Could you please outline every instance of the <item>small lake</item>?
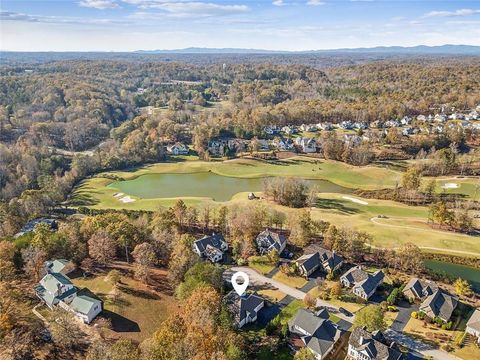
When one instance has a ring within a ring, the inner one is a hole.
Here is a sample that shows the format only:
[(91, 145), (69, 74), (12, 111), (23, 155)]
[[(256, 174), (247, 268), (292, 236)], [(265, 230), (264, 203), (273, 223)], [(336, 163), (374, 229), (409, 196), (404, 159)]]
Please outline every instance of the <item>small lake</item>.
[[(234, 194), (241, 192), (258, 192), (263, 190), (263, 182), (265, 178), (242, 178), (223, 176), (208, 172), (200, 172), (202, 173), (170, 174), (149, 174), (143, 175), (131, 180), (121, 181), (116, 181), (108, 185), (109, 188), (118, 189), (119, 192), (145, 199), (154, 198), (195, 197), (205, 197), (214, 199), (216, 201), (227, 201), (231, 199)], [(354, 190), (337, 185), (325, 180), (304, 180), (312, 186), (316, 186), (319, 192), (351, 193)]]
[(453, 277), (457, 278), (459, 277), (467, 281), (471, 284), (472, 288), (476, 293), (480, 293), (480, 269), (475, 268), (467, 266), (454, 264), (446, 262), (434, 260), (425, 260), (424, 264), (426, 268), (439, 273), (445, 273)]

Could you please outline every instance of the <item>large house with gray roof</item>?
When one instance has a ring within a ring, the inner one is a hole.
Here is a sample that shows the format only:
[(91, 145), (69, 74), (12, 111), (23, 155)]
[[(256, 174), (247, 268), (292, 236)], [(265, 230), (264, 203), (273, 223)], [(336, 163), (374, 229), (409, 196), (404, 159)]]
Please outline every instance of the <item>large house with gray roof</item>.
[(222, 234), (215, 234), (215, 233), (210, 236), (205, 236), (202, 238), (195, 241), (192, 246), (194, 251), (201, 257), (205, 258), (209, 260), (214, 263), (221, 261), (223, 258), (224, 253), (228, 250), (228, 245), (224, 238)]
[(62, 273), (60, 274), (66, 275), (73, 271), (76, 267), (74, 263), (72, 261), (64, 259), (53, 259), (55, 260), (50, 260), (45, 262), (45, 273)]
[(335, 251), (330, 251), (326, 249), (321, 248), (314, 253), (306, 254), (297, 259), (296, 262), (297, 267), (301, 275), (307, 277), (309, 276), (318, 269), (328, 273), (334, 271), (338, 269), (342, 266), (343, 262), (343, 258), (335, 253)]
[(257, 319), (258, 312), (264, 307), (265, 303), (263, 299), (259, 296), (255, 294), (244, 294), (240, 297), (235, 290), (231, 290), (224, 298), (224, 302), (227, 308), (232, 315), (237, 328), (241, 328), (246, 324), (255, 322)]
[(423, 312), (432, 319), (436, 317), (441, 319), (442, 321), (447, 322), (449, 321), (455, 309), (458, 304), (458, 298), (452, 295), (441, 289), (439, 289), (432, 294), (426, 297), (424, 301), (420, 304), (419, 310)]
[(438, 290), (438, 286), (435, 282), (427, 280), (423, 280), (416, 278), (412, 278), (406, 285), (404, 288), (403, 293), (406, 298), (412, 301), (415, 300), (422, 300), (426, 297), (433, 294), (434, 292)]
[(387, 345), (384, 337), (382, 333), (378, 331), (373, 333), (369, 332), (363, 328), (358, 327), (353, 330), (350, 336), (347, 355), (347, 359), (362, 360), (399, 360), (403, 358), (403, 356), (394, 343)]
[(281, 254), (285, 248), (287, 243), (287, 239), (285, 235), (278, 233), (272, 231), (268, 229), (266, 229), (257, 236), (256, 241), (259, 252), (262, 255), (268, 254), (274, 250), (277, 250), (278, 254)]
[(352, 292), (356, 295), (364, 299), (364, 300), (368, 300), (375, 292), (378, 287), (383, 283), (384, 277), (384, 273), (380, 270), (376, 271), (375, 273), (371, 274), (362, 269), (360, 266), (357, 266), (352, 268), (340, 277), (341, 284), (345, 287), (352, 288)]
[(309, 310), (303, 308), (298, 310), (294, 318), (291, 319), (288, 323), (290, 334), (290, 346), (294, 348), (293, 343), (294, 345), (296, 339), (300, 339), (302, 345), (310, 350), (316, 359), (319, 360), (323, 359), (333, 350), (334, 346), (339, 340), (344, 332), (335, 323), (329, 320), (329, 312), (325, 309), (315, 313)]
[(48, 308), (53, 309), (58, 306), (68, 311), (70, 311), (78, 318), (88, 324), (102, 311), (102, 302), (99, 300), (89, 296), (80, 294), (80, 290), (74, 286), (70, 279), (62, 273), (50, 272), (43, 277), (35, 288), (35, 292), (42, 302), (46, 304)]

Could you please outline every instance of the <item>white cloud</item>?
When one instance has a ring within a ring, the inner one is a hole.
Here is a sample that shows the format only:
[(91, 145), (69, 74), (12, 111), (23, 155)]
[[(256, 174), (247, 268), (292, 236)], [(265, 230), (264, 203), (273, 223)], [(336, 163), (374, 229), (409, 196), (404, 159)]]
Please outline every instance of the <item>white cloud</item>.
[(309, 0), (308, 2), (307, 0), (307, 5), (313, 6), (317, 6), (324, 5), (325, 3), (324, 1), (318, 0)]
[(458, 9), (460, 10), (450, 11), (432, 11), (428, 13), (425, 14), (424, 17), (452, 17), (465, 16), (469, 16), (473, 15), (480, 14), (480, 9)]
[(238, 14), (250, 11), (247, 5), (230, 5), (202, 2), (189, 1), (147, 0), (123, 0), (123, 1), (133, 5), (137, 5), (140, 9), (154, 9), (162, 11), (162, 13), (156, 13), (149, 14), (145, 12), (138, 12), (133, 14), (133, 17), (139, 18), (144, 17), (157, 17), (165, 16), (179, 18), (192, 18), (205, 17), (222, 16)]
[(35, 23), (62, 24), (79, 24), (100, 25), (104, 24), (109, 25), (117, 23), (118, 24), (124, 24), (126, 21), (117, 21), (109, 19), (94, 19), (90, 18), (70, 17), (48, 16), (27, 14), (7, 11), (0, 11), (0, 21), (13, 21)]
[(80, 6), (90, 8), (100, 9), (100, 10), (117, 8), (120, 6), (114, 1), (116, 0), (81, 0), (79, 4)]
[(285, 5), (284, 0), (275, 0), (271, 3), (275, 6), (283, 6)]

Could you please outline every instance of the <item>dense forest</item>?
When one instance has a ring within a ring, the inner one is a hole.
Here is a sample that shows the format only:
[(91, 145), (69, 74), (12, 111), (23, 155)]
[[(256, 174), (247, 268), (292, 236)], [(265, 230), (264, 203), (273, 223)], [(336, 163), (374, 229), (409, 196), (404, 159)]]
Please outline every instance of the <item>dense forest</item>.
[[(87, 175), (106, 169), (115, 169), (165, 159), (165, 144), (181, 141), (191, 144), (202, 156), (210, 140), (221, 135), (250, 139), (264, 135), (264, 126), (298, 125), (326, 121), (334, 123), (348, 120), (368, 123), (437, 112), (441, 108), (461, 111), (474, 108), (480, 103), (480, 61), (474, 57), (450, 58), (446, 57), (378, 60), (363, 64), (343, 65), (325, 68), (295, 64), (275, 64), (276, 56), (269, 55), (273, 63), (233, 63), (209, 62), (205, 63), (117, 60), (63, 60), (14, 64), (7, 62), (1, 66), (0, 97), (0, 198), (4, 201), (1, 212), (17, 214), (6, 222), (9, 233), (17, 229), (23, 216), (34, 217), (66, 198), (72, 186)], [(409, 156), (416, 156), (418, 152), (455, 145), (461, 152), (471, 151), (464, 143), (475, 141), (475, 136), (469, 131), (453, 127), (443, 134), (407, 141), (403, 151)], [(352, 150), (339, 148), (337, 140), (327, 134), (323, 151), (325, 157), (361, 165), (374, 157), (365, 146)], [(406, 142), (391, 131), (382, 141), (392, 144)], [(150, 106), (162, 110), (147, 116), (143, 109)]]

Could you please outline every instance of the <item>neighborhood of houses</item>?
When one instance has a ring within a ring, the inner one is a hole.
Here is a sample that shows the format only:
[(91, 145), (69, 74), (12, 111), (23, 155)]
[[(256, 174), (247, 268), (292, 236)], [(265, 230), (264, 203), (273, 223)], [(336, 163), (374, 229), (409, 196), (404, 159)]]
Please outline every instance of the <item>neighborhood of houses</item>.
[[(330, 306), (328, 301), (321, 301), (313, 310), (300, 307), (288, 322), (288, 345), (292, 353), (306, 347), (317, 360), (321, 360), (343, 348), (348, 359), (365, 360), (383, 359), (396, 360), (408, 358), (409, 351), (404, 347), (400, 348), (396, 338), (392, 338), (390, 329), (383, 333), (379, 331), (369, 332), (366, 328), (358, 327), (352, 330), (351, 326), (355, 315), (340, 307)], [(384, 300), (384, 292), (382, 288), (386, 274), (381, 270), (368, 270), (359, 265), (347, 263), (342, 256), (335, 252), (317, 246), (306, 249), (304, 254), (296, 259), (292, 259), (292, 255), (287, 249), (288, 237), (284, 234), (267, 228), (258, 234), (255, 241), (258, 252), (267, 256), (275, 252), (280, 255), (280, 262), (290, 264), (295, 270), (296, 274), (312, 282), (331, 273), (338, 277), (341, 286), (354, 297), (358, 297), (361, 304), (378, 303)], [(90, 324), (103, 311), (103, 303), (87, 289), (78, 289), (68, 276), (77, 268), (71, 261), (63, 259), (55, 259), (44, 263), (44, 275), (35, 288), (36, 295), (49, 309), (60, 308), (71, 313), (83, 323)], [(408, 317), (418, 316), (450, 328), (457, 308), (460, 303), (459, 299), (432, 281), (412, 277), (401, 289), (402, 295), (412, 306), (408, 313)], [(240, 329), (250, 324), (254, 324), (268, 316), (269, 308), (277, 305), (270, 299), (265, 298), (255, 290), (250, 290), (241, 295), (232, 289), (224, 297), (223, 301), (231, 315), (236, 327)], [(213, 263), (221, 263), (228, 265), (230, 261), (228, 242), (222, 234), (214, 233), (194, 241), (191, 248), (200, 258)], [(469, 334), (480, 344), (480, 310), (476, 309), (466, 321), (465, 334)]]
[[(414, 117), (406, 116), (400, 119), (382, 121), (378, 120), (369, 124), (358, 121), (343, 121), (339, 123), (323, 122), (312, 124), (304, 124), (300, 126), (289, 125), (281, 127), (273, 125), (264, 127), (263, 132), (265, 138), (257, 138), (250, 140), (235, 138), (219, 138), (211, 139), (208, 144), (208, 151), (211, 156), (220, 156), (240, 154), (250, 150), (262, 152), (271, 151), (293, 151), (308, 154), (319, 152), (322, 146), (316, 134), (323, 131), (331, 131), (337, 129), (343, 131), (340, 139), (349, 146), (358, 146), (363, 143), (372, 143), (382, 135), (387, 135), (392, 129), (396, 129), (405, 137), (424, 134), (424, 135), (444, 133), (447, 129), (469, 129), (473, 131), (480, 131), (480, 105), (469, 112), (462, 113), (454, 112), (448, 115), (444, 113), (421, 115)], [(188, 145), (177, 142), (166, 147), (167, 153), (173, 155), (186, 155), (190, 152)]]
[[(368, 271), (361, 266), (348, 264), (337, 252), (318, 247), (294, 260), (290, 260), (291, 254), (285, 249), (288, 241), (286, 235), (265, 228), (256, 238), (256, 245), (259, 253), (265, 256), (275, 251), (282, 256), (281, 261), (286, 261), (294, 265), (297, 275), (312, 279), (312, 275), (321, 276), (333, 273), (338, 274), (341, 285), (355, 296), (363, 300), (365, 304), (381, 302), (378, 290), (384, 282), (385, 274), (382, 270)], [(289, 337), (289, 346), (294, 352), (304, 347), (308, 348), (317, 360), (323, 359), (338, 346), (345, 346), (347, 330), (352, 323), (346, 322), (342, 326), (332, 321), (329, 312), (333, 310), (320, 305), (316, 311), (300, 308), (288, 323)], [(413, 278), (403, 287), (402, 293), (404, 298), (414, 306), (410, 312), (411, 314), (415, 308), (421, 316), (449, 327), (460, 300), (432, 281)], [(401, 352), (396, 342), (379, 331), (371, 333), (364, 328), (355, 328), (348, 339), (347, 358), (352, 359), (406, 359), (405, 349)], [(237, 328), (241, 328), (248, 324), (255, 323), (264, 310), (268, 307), (269, 300), (263, 298), (256, 292), (247, 292), (240, 297), (233, 289), (225, 296), (224, 301), (233, 317)], [(193, 249), (201, 258), (215, 263), (226, 262), (229, 247), (224, 237), (220, 234), (213, 234), (197, 240), (193, 243)], [(476, 310), (467, 322), (466, 332), (476, 338), (480, 345), (480, 310)], [(344, 313), (340, 310), (342, 314), (353, 317), (354, 315), (348, 312)]]

